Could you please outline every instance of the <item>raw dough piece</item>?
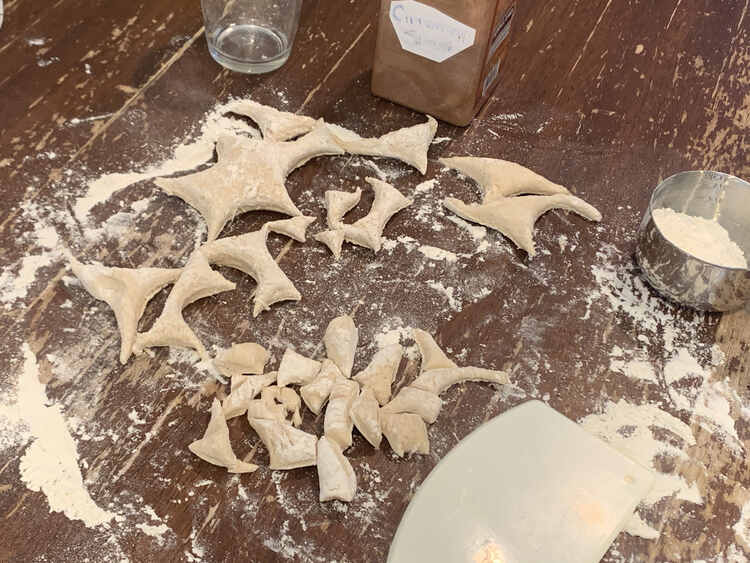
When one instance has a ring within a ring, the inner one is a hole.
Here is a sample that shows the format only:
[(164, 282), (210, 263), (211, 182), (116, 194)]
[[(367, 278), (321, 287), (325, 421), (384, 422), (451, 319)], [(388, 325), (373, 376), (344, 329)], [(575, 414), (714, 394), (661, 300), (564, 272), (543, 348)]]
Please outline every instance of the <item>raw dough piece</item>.
[(341, 229), (322, 231), (312, 236), (315, 240), (324, 244), (331, 250), (335, 260), (340, 259), (343, 244), (345, 237), (345, 233), (343, 227)]
[(430, 424), (434, 423), (442, 407), (442, 401), (437, 394), (410, 386), (401, 389), (397, 395), (387, 404), (382, 408), (382, 412), (395, 413), (413, 413), (419, 415), (426, 423)]
[(300, 395), (307, 406), (315, 415), (319, 415), (325, 402), (327, 401), (334, 383), (338, 377), (343, 377), (339, 369), (329, 358), (323, 360), (319, 374), (312, 382), (305, 385), (300, 388)]
[(355, 426), (368, 442), (378, 449), (382, 438), (382, 433), (380, 425), (380, 410), (378, 402), (371, 389), (365, 388), (353, 402), (350, 411), (350, 416)]
[(139, 354), (147, 347), (166, 346), (193, 348), (198, 352), (202, 360), (208, 361), (209, 357), (206, 349), (184, 320), (182, 313), (183, 308), (198, 300), (218, 293), (235, 289), (236, 285), (211, 268), (208, 262), (201, 252), (194, 252), (168, 296), (161, 314), (147, 332), (137, 334), (133, 348), (134, 353)]
[(386, 404), (389, 400), (391, 396), (391, 387), (402, 358), (403, 350), (399, 344), (391, 344), (378, 351), (373, 357), (369, 365), (362, 371), (353, 378), (363, 387), (371, 389), (380, 406)]
[(344, 449), (348, 448), (352, 443), (352, 435), (353, 423), (350, 416), (350, 410), (353, 402), (359, 393), (359, 385), (354, 381), (344, 378), (340, 378), (335, 381), (331, 391), (328, 405), (326, 409), (324, 421), (324, 435), (335, 441)]
[(352, 318), (348, 315), (342, 315), (331, 320), (326, 329), (323, 339), (326, 350), (327, 357), (335, 363), (345, 378), (350, 378), (359, 335), (358, 330)]
[(262, 374), (266, 363), (269, 357), (267, 350), (258, 344), (250, 342), (234, 343), (229, 349), (220, 349), (217, 354), (214, 360), (215, 367), (226, 377), (231, 378), (237, 375), (248, 374)]
[(426, 425), (422, 418), (416, 414), (406, 413), (397, 414), (380, 411), (380, 419), (382, 431), (394, 452), (400, 457), (410, 453), (429, 454), (429, 442)]
[(255, 419), (271, 420), (286, 424), (286, 410), (284, 406), (273, 401), (269, 401), (261, 399), (257, 399), (247, 402), (247, 417), (249, 422)]
[(393, 131), (377, 138), (363, 138), (352, 131), (336, 125), (328, 124), (328, 126), (339, 140), (340, 144), (349, 154), (353, 154), (394, 158), (406, 163), (418, 169), (424, 176), (427, 168), (427, 153), (437, 129), (437, 122), (432, 116), (427, 116), (427, 122)]
[(574, 212), (589, 220), (597, 222), (601, 220), (601, 214), (592, 206), (575, 196), (566, 194), (557, 194), (545, 196), (532, 195), (509, 198), (501, 198), (480, 204), (467, 204), (454, 198), (447, 198), (442, 202), (446, 208), (467, 220), (498, 230), (506, 236), (518, 247), (524, 250), (532, 257), (536, 254), (533, 236), (535, 222), (543, 214), (552, 209), (563, 209)]
[(286, 348), (285, 352), (280, 363), (278, 371), (277, 383), (279, 387), (283, 387), (293, 384), (306, 384), (313, 381), (321, 369), (321, 362), (307, 358), (296, 352), (290, 348)]
[(301, 401), (300, 397), (294, 389), (287, 387), (281, 387), (279, 390), (278, 400), (282, 405), (287, 413), (291, 413), (292, 417), (291, 422), (294, 427), (299, 427), (301, 424), (301, 414), (300, 416)]
[(257, 124), (265, 140), (284, 141), (308, 133), (316, 126), (317, 121), (313, 118), (279, 110), (272, 107), (260, 104), (251, 100), (238, 100), (228, 105), (228, 111), (248, 117)]
[(265, 375), (245, 376), (238, 376), (245, 378), (243, 382), (235, 385), (233, 380), (233, 384), (230, 395), (225, 398), (222, 405), (224, 414), (226, 419), (230, 419), (243, 414), (246, 412), (248, 403), (256, 397), (259, 392), (266, 388), (274, 382), (276, 378), (276, 371)]
[(327, 211), (327, 224), (330, 229), (339, 229), (343, 227), (343, 217), (360, 202), (362, 192), (361, 188), (357, 188), (355, 192), (348, 192), (332, 190), (325, 191), (325, 204)]
[(269, 452), (270, 460), (269, 468), (273, 470), (286, 470), (315, 465), (317, 459), (316, 455), (317, 437), (293, 427), (291, 425), (273, 420), (255, 419), (249, 419), (250, 426), (254, 429)]
[(320, 502), (332, 500), (339, 500), (345, 502), (351, 502), (354, 498), (357, 486), (356, 476), (350, 463), (343, 454), (340, 445), (324, 436), (318, 440), (317, 449), (317, 466), (320, 492), (319, 497)]
[(132, 269), (128, 268), (106, 267), (100, 264), (84, 265), (71, 256), (71, 269), (87, 291), (95, 298), (105, 301), (114, 312), (121, 338), (120, 361), (124, 365), (131, 354), (137, 331), (137, 325), (150, 299), (164, 287), (174, 282), (180, 275), (182, 269), (144, 268)]
[(509, 384), (510, 382), (506, 373), (502, 371), (498, 371), (475, 367), (457, 367), (451, 368), (435, 369), (423, 372), (411, 384), (411, 386), (437, 395), (441, 394), (454, 384), (470, 381), (481, 382), (487, 382), (499, 384)]
[(222, 411), (222, 407), (218, 399), (214, 399), (211, 408), (211, 417), (207, 428), (202, 438), (191, 443), (188, 447), (190, 451), (202, 459), (212, 464), (224, 467), (231, 473), (241, 473), (252, 472), (258, 469), (257, 465), (246, 463), (238, 459), (234, 453), (231, 446), (228, 427)]
[(266, 223), (265, 226), (269, 231), (284, 235), (299, 242), (306, 242), (306, 231), (310, 224), (317, 219), (314, 217), (301, 215), (288, 219), (275, 221)]
[(236, 236), (223, 238), (206, 243), (200, 248), (200, 252), (212, 263), (226, 266), (237, 269), (254, 278), (257, 283), (253, 313), (254, 318), (262, 311), (269, 310), (272, 305), (278, 302), (288, 300), (298, 301), (302, 297), (293, 284), (283, 272), (269, 252), (266, 245), (267, 235), (267, 228), (262, 228), (257, 231)]
[(565, 187), (552, 182), (531, 170), (516, 163), (499, 159), (463, 156), (438, 159), (440, 163), (448, 167), (455, 169), (473, 179), (479, 186), (483, 195), (483, 202), (488, 202), (495, 199), (523, 194), (549, 195), (570, 193)]
[(371, 208), (368, 214), (351, 225), (345, 225), (343, 228), (346, 241), (371, 249), (375, 252), (379, 251), (382, 245), (382, 234), (388, 221), (398, 212), (412, 204), (413, 200), (407, 198), (391, 185), (375, 178), (369, 177), (365, 179), (371, 186), (375, 193), (375, 197)]
[[(483, 193), (482, 204), (467, 204), (455, 198), (447, 198), (442, 201), (444, 206), (464, 219), (498, 230), (511, 240), (516, 246), (524, 250), (532, 257), (536, 254), (533, 238), (534, 224), (540, 216), (551, 209), (563, 209), (574, 212), (592, 221), (601, 221), (601, 214), (594, 207), (573, 195), (565, 188), (522, 166), (512, 162), (496, 159), (472, 157), (452, 157), (439, 160), (445, 165), (454, 168), (471, 177), (478, 183)], [(521, 196), (520, 194), (538, 194)]]
[(429, 333), (420, 329), (415, 328), (411, 331), (419, 349), (421, 356), (421, 361), (420, 372), (428, 371), (434, 369), (457, 367), (455, 363), (448, 358)]
[(292, 216), (302, 215), (289, 196), (284, 183), (287, 175), (297, 167), (317, 156), (328, 154), (342, 154), (343, 150), (337, 144), (335, 139), (322, 122), (308, 134), (293, 142), (279, 142), (267, 140), (251, 140), (236, 136), (223, 136), (218, 139), (216, 145), (218, 160), (214, 166), (198, 172), (175, 178), (162, 178), (155, 180), (155, 184), (169, 194), (179, 197), (200, 212), (206, 221), (208, 229), (208, 241), (215, 240), (228, 222), (237, 214), (257, 210), (274, 211)]

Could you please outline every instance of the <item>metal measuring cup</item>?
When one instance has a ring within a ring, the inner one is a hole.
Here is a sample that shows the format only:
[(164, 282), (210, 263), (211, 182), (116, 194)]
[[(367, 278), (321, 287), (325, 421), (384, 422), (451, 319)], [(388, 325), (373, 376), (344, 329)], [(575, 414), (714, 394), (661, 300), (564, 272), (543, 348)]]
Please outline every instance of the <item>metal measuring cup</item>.
[(715, 220), (728, 231), (730, 237), (750, 260), (750, 184), (742, 179), (724, 173), (709, 171), (689, 171), (676, 174), (661, 182), (655, 189), (643, 218), (638, 234), (636, 258), (648, 282), (664, 296), (695, 309), (710, 311), (730, 311), (740, 308), (750, 300), (750, 273), (748, 269), (727, 267), (711, 263), (691, 255), (668, 240), (661, 231), (651, 215), (655, 209), (666, 208), (693, 216)]

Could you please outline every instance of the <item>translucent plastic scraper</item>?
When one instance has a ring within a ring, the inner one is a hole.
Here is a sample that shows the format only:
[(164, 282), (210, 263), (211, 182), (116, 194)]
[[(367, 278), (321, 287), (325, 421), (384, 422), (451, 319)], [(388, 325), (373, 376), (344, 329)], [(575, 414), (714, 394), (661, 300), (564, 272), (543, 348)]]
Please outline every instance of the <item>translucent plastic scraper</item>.
[(480, 427), (457, 445), (428, 476), (409, 505), (398, 529), (389, 553), (388, 563), (440, 562), (461, 563), (591, 563), (599, 561), (653, 484), (653, 474), (584, 430), (580, 426), (538, 401), (531, 401), (512, 409)]

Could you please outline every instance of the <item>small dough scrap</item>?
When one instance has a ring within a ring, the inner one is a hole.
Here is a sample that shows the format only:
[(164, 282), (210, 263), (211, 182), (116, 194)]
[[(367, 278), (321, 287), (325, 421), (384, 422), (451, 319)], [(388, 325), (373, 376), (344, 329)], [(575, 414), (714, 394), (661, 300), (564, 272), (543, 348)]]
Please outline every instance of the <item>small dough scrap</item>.
[(381, 443), (382, 433), (380, 423), (380, 408), (377, 400), (371, 389), (365, 387), (353, 402), (350, 411), (350, 415), (353, 422), (358, 431), (364, 436), (367, 441), (377, 449)]
[(420, 372), (436, 369), (457, 367), (455, 363), (447, 357), (431, 335), (425, 331), (420, 329), (414, 328), (412, 334), (419, 348), (421, 360)]
[(340, 259), (343, 244), (345, 237), (344, 227), (340, 229), (322, 231), (314, 235), (315, 240), (324, 244), (331, 250), (335, 260)]
[(294, 427), (299, 427), (302, 422), (300, 413), (301, 403), (300, 397), (295, 390), (289, 387), (281, 387), (279, 389), (278, 400), (282, 405), (287, 413), (291, 413), (292, 417), (291, 422)]
[(321, 503), (332, 500), (339, 500), (345, 502), (351, 502), (355, 495), (357, 487), (357, 478), (351, 465), (344, 455), (339, 445), (335, 442), (324, 436), (318, 440), (317, 449), (317, 466), (319, 481), (319, 499)]
[(281, 360), (278, 371), (277, 383), (279, 387), (283, 387), (294, 384), (306, 384), (313, 381), (321, 369), (321, 362), (306, 357), (296, 352), (290, 348), (286, 348), (285, 352)]
[(361, 188), (357, 188), (355, 192), (348, 192), (333, 190), (329, 190), (325, 192), (325, 204), (327, 211), (327, 224), (330, 229), (339, 229), (343, 227), (343, 217), (360, 202), (362, 192)]
[(358, 342), (359, 332), (352, 318), (348, 315), (342, 315), (331, 320), (326, 329), (323, 339), (326, 350), (327, 357), (335, 363), (343, 376), (347, 378), (351, 377), (351, 373), (354, 361), (355, 354)]
[(212, 263), (227, 266), (241, 271), (255, 279), (257, 283), (254, 298), (254, 305), (253, 316), (257, 317), (260, 312), (269, 310), (275, 303), (287, 300), (299, 301), (302, 297), (293, 284), (280, 268), (267, 249), (267, 230), (263, 228), (257, 231), (236, 236), (223, 238), (206, 243), (200, 248), (200, 252)]
[(247, 417), (250, 422), (254, 419), (272, 420), (287, 424), (286, 423), (286, 411), (285, 407), (272, 401), (268, 401), (261, 399), (255, 399), (247, 402)]
[(261, 392), (275, 381), (276, 377), (276, 372), (272, 372), (264, 375), (244, 376), (238, 376), (245, 378), (242, 382), (235, 385), (233, 377), (231, 392), (224, 400), (222, 405), (225, 418), (229, 419), (240, 416), (246, 412), (248, 403), (256, 397), (260, 391)]
[(411, 413), (419, 415), (426, 423), (430, 424), (434, 423), (442, 407), (442, 401), (437, 394), (414, 387), (410, 386), (405, 386), (399, 392), (389, 403), (382, 407), (382, 412), (395, 413)]
[(527, 168), (513, 162), (491, 158), (462, 156), (464, 157), (450, 157), (438, 159), (440, 163), (450, 168), (455, 169), (473, 179), (480, 186), (485, 204), (494, 199), (525, 194), (545, 195), (562, 194), (569, 194), (568, 189), (551, 181)]
[(380, 405), (385, 405), (389, 400), (391, 396), (391, 387), (400, 364), (403, 352), (403, 349), (400, 344), (391, 344), (378, 351), (373, 357), (369, 365), (353, 378), (363, 387), (371, 389), (375, 397)]
[(367, 215), (352, 224), (343, 226), (346, 241), (365, 247), (378, 252), (382, 246), (382, 234), (386, 225), (395, 214), (412, 204), (413, 200), (407, 198), (391, 185), (375, 178), (369, 177), (365, 179), (371, 186), (375, 193), (375, 197), (371, 208)]
[(380, 419), (382, 431), (394, 452), (400, 457), (410, 453), (416, 453), (425, 455), (429, 454), (429, 442), (426, 425), (422, 418), (416, 414), (406, 413), (397, 414), (380, 411)]
[(214, 359), (214, 365), (221, 374), (229, 378), (233, 378), (233, 376), (247, 374), (262, 374), (265, 366), (269, 358), (269, 354), (267, 350), (259, 344), (251, 342), (244, 342), (242, 343), (233, 343), (231, 347), (227, 349), (220, 349)]
[(278, 141), (285, 141), (306, 134), (316, 126), (317, 121), (313, 118), (279, 110), (250, 100), (239, 100), (231, 102), (228, 106), (227, 110), (240, 115), (246, 116), (256, 123), (260, 129), (264, 139)]
[(578, 197), (565, 193), (545, 196), (531, 195), (518, 197), (494, 199), (489, 202), (478, 204), (467, 204), (455, 198), (447, 198), (443, 200), (444, 206), (464, 219), (498, 230), (512, 241), (515, 245), (528, 253), (530, 257), (537, 255), (533, 238), (534, 226), (540, 216), (552, 209), (562, 209), (574, 212), (591, 221), (599, 222), (602, 217), (599, 211)]
[(336, 380), (331, 390), (329, 401), (326, 411), (324, 421), (324, 435), (338, 443), (342, 449), (346, 449), (352, 445), (352, 434), (353, 424), (350, 414), (350, 410), (353, 402), (359, 393), (359, 385), (354, 381), (342, 377)]
[(469, 381), (480, 382), (486, 382), (498, 384), (509, 384), (510, 380), (505, 372), (492, 370), (476, 367), (457, 367), (451, 368), (435, 369), (421, 373), (416, 380), (411, 383), (411, 387), (428, 391), (434, 394), (439, 395), (455, 384)]
[(232, 449), (229, 436), (229, 430), (219, 400), (214, 398), (211, 408), (211, 417), (203, 437), (191, 443), (188, 447), (191, 452), (202, 459), (212, 464), (227, 468), (230, 473), (242, 473), (253, 472), (258, 469), (257, 465), (243, 462), (237, 458)]
[(259, 436), (269, 453), (270, 459), (269, 467), (273, 470), (286, 470), (316, 465), (317, 459), (316, 453), (317, 445), (317, 437), (296, 428), (288, 424), (273, 420), (255, 419), (249, 419), (250, 425)]
[(410, 165), (417, 169), (424, 175), (427, 168), (427, 153), (437, 130), (437, 122), (432, 116), (427, 116), (427, 122), (390, 132), (377, 138), (363, 138), (352, 131), (336, 125), (328, 124), (347, 153), (371, 156), (379, 156), (397, 159)]
[(209, 361), (208, 352), (182, 316), (182, 309), (197, 300), (223, 292), (235, 289), (236, 285), (211, 268), (208, 262), (200, 252), (195, 252), (190, 258), (167, 298), (162, 312), (148, 332), (137, 334), (133, 348), (134, 353), (139, 354), (147, 347), (168, 346), (191, 348), (196, 350), (203, 361)]
[(316, 378), (311, 382), (305, 385), (300, 388), (300, 395), (307, 406), (315, 415), (319, 415), (325, 402), (327, 401), (334, 383), (338, 377), (343, 377), (339, 369), (329, 358), (323, 360), (320, 371)]
[(165, 286), (175, 282), (181, 274), (182, 269), (148, 268), (128, 268), (106, 267), (100, 264), (84, 265), (71, 256), (71, 269), (87, 291), (95, 298), (105, 301), (114, 313), (121, 337), (120, 356), (120, 364), (125, 364), (131, 355), (137, 332), (137, 326), (148, 302)]
[(266, 223), (265, 226), (268, 231), (281, 234), (299, 242), (306, 242), (306, 232), (309, 225), (316, 221), (316, 217), (300, 215), (289, 219), (279, 220)]

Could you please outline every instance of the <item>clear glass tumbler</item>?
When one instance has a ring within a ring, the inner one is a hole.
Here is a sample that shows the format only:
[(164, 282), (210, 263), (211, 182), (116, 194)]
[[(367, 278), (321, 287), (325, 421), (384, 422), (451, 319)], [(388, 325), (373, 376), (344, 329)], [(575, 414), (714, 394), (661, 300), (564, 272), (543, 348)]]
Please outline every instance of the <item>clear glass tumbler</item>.
[(298, 25), (302, 0), (201, 0), (206, 36), (209, 50), (213, 58), (223, 66), (231, 70), (246, 73), (261, 73), (273, 71), (283, 65), (288, 60)]

